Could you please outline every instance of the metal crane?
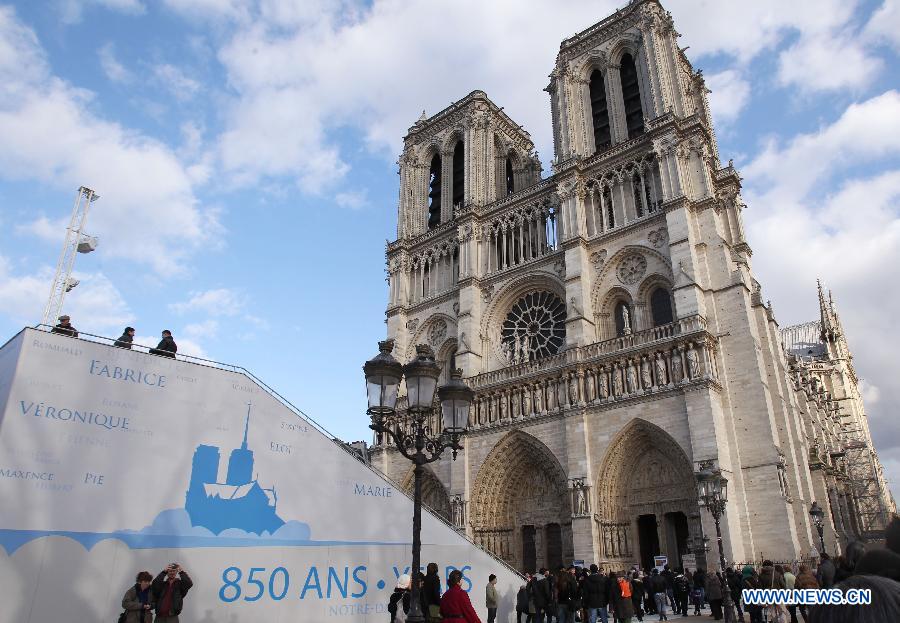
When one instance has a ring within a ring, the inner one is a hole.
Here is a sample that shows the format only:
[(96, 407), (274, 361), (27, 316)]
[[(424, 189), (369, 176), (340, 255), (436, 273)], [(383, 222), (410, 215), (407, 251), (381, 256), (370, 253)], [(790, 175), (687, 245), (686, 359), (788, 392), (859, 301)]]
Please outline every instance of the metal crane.
[(53, 324), (61, 312), (65, 295), (79, 284), (79, 281), (71, 277), (76, 253), (90, 253), (98, 247), (98, 238), (86, 235), (83, 231), (91, 203), (99, 199), (99, 195), (89, 188), (81, 186), (78, 191), (63, 246), (56, 269), (55, 276), (49, 298), (43, 314), (42, 324)]

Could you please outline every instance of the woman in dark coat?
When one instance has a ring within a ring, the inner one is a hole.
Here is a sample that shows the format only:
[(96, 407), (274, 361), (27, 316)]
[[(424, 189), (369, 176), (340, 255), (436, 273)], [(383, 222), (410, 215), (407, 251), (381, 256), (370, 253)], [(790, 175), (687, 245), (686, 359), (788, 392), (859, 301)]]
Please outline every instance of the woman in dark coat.
[(631, 582), (620, 573), (611, 573), (610, 604), (615, 614), (615, 617), (620, 621), (626, 621), (634, 617), (635, 613), (632, 599), (634, 594), (632, 587)]

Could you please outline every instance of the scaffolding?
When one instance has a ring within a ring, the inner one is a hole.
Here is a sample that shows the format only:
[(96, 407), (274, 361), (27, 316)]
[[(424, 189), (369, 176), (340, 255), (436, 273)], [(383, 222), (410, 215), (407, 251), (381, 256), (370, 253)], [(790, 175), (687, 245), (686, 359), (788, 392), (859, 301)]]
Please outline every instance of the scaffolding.
[(42, 324), (51, 324), (55, 322), (62, 310), (65, 295), (79, 284), (78, 280), (71, 277), (76, 253), (89, 253), (95, 250), (99, 244), (97, 238), (86, 235), (83, 230), (91, 204), (100, 197), (91, 189), (81, 185), (78, 191), (61, 253), (58, 261), (50, 294), (42, 318)]
[[(884, 478), (883, 470), (872, 442), (856, 382), (856, 376), (851, 363), (847, 374), (834, 374), (839, 368), (846, 344), (842, 344), (839, 350), (836, 341), (844, 339), (830, 298), (825, 304), (820, 285), (820, 297), (823, 307), (823, 319), (781, 329), (784, 348), (789, 356), (795, 357), (801, 367), (829, 376), (835, 381), (841, 379), (843, 397), (837, 398), (832, 406), (833, 414), (841, 419), (839, 438), (842, 445), (843, 460), (856, 514), (859, 537), (867, 542), (884, 538), (884, 531), (889, 522), (893, 503)], [(829, 343), (833, 344), (836, 355), (830, 352)], [(848, 400), (852, 402), (859, 401), (857, 405), (847, 404)], [(832, 323), (837, 323), (836, 331)]]

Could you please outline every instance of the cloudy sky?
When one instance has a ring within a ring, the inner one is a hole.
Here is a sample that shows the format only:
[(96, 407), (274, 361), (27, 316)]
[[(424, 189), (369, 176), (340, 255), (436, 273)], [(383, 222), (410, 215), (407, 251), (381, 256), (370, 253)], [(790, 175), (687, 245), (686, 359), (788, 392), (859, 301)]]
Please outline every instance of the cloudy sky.
[[(246, 366), (343, 439), (367, 438), (361, 366), (384, 333), (384, 241), (395, 233), (398, 156), (405, 131), (425, 109), (430, 115), (474, 89), (482, 89), (532, 134), (545, 165), (553, 156), (546, 79), (562, 39), (598, 21), (622, 1), (344, 0), (23, 0), (0, 8), (0, 337), (40, 320), (75, 191), (82, 184), (99, 192), (87, 229), (102, 240), (98, 252), (77, 258), (78, 287), (66, 300), (78, 329), (114, 337), (126, 323), (136, 326), (143, 343), (170, 327), (184, 351)], [(836, 298), (865, 388), (873, 435), (895, 489), (900, 481), (900, 386), (895, 379), (900, 338), (900, 291), (891, 279), (900, 264), (900, 63), (900, 0), (669, 0), (683, 48), (707, 77), (723, 159), (733, 158), (744, 178), (745, 216), (756, 275), (783, 326), (817, 318), (815, 279), (821, 276)]]

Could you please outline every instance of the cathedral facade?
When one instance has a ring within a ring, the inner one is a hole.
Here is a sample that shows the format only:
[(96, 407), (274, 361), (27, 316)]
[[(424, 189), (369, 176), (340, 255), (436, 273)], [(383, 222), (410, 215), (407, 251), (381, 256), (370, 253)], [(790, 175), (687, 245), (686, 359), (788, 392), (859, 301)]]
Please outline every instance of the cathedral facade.
[[(751, 247), (744, 235), (739, 171), (720, 161), (704, 80), (679, 47), (672, 19), (657, 0), (638, 0), (562, 43), (549, 82), (555, 156), (547, 179), (529, 134), (479, 90), (430, 117), (423, 116), (408, 131), (401, 156), (397, 240), (386, 245), (389, 288), (386, 329), (399, 362), (413, 359), (416, 344), (431, 344), (444, 372), (459, 367), (476, 394), (464, 450), (455, 462), (447, 456), (427, 468), (425, 502), (489, 551), (524, 572), (578, 560), (625, 568), (663, 553), (676, 566), (690, 550), (703, 559), (703, 537), (716, 536), (712, 516), (698, 505), (696, 475), (703, 468), (718, 470), (728, 479), (728, 502), (721, 524), (726, 557), (732, 561), (807, 557), (820, 543), (808, 511), (814, 500), (826, 511), (825, 541), (829, 551), (877, 526), (859, 521), (858, 496), (847, 473), (845, 420), (853, 419), (867, 448), (872, 446), (848, 357), (827, 350), (817, 358), (791, 351), (751, 269)], [(372, 463), (403, 486), (411, 486), (411, 467), (397, 452), (376, 440)], [(835, 342), (822, 321), (816, 344)], [(890, 501), (882, 487), (882, 508)]]

